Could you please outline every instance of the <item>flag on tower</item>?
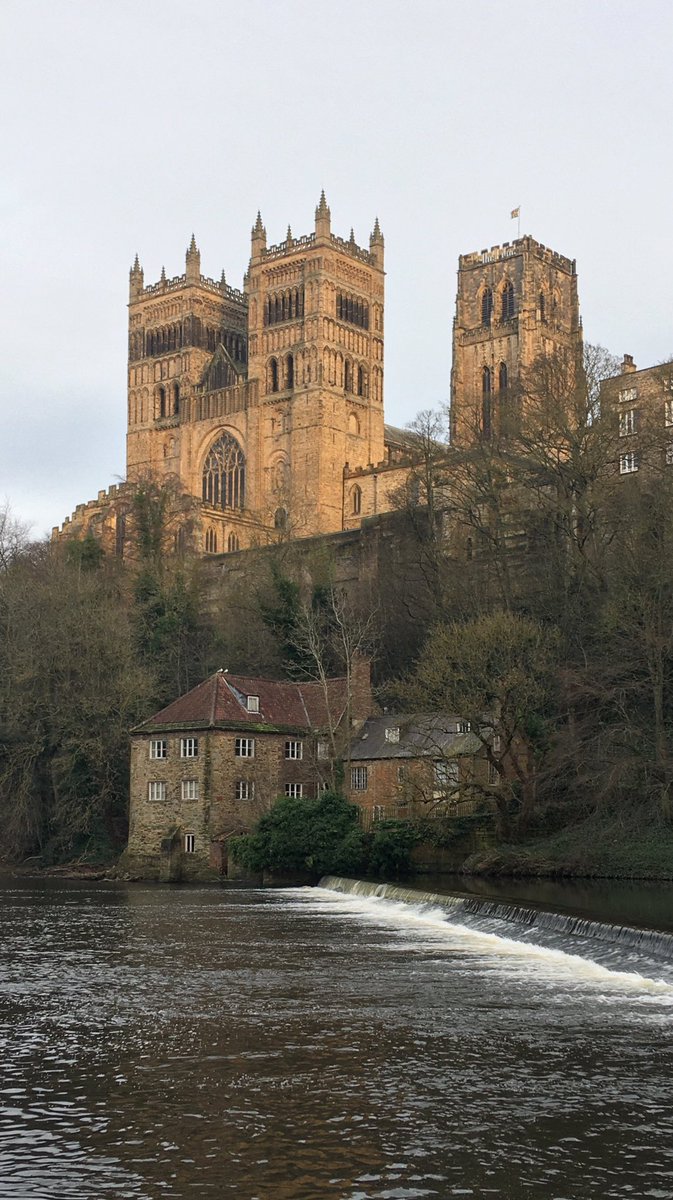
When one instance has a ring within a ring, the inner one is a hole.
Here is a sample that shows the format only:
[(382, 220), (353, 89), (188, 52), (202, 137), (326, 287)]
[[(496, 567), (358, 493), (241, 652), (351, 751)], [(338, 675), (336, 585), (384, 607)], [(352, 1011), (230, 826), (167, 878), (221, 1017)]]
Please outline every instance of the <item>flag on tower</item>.
[(517, 207), (511, 211), (511, 219), (518, 219), (520, 216), (520, 207)]

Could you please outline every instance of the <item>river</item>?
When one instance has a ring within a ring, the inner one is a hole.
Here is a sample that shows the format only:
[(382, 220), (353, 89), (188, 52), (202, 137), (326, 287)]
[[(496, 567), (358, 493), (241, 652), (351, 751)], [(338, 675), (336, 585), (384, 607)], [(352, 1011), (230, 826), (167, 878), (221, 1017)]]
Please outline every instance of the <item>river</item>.
[[(355, 895), (343, 886), (289, 890), (202, 889), (4, 878), (0, 883), (0, 1197), (4, 1200), (151, 1200), (214, 1196), (251, 1200), (409, 1200), (422, 1197), (488, 1197), (509, 1200), (673, 1199), (673, 963), (665, 941), (638, 947), (616, 939), (567, 935), (557, 921), (540, 928), (490, 914), (394, 896)], [(662, 886), (657, 899), (670, 912), (671, 889)]]

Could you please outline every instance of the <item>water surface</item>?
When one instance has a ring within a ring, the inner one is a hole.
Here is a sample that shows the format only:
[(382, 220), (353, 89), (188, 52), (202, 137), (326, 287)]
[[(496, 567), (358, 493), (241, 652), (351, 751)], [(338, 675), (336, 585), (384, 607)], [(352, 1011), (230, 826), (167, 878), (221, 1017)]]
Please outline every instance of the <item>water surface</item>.
[(266, 1200), (357, 1200), (465, 1196), (567, 1200), (610, 1197), (673, 1197), (673, 964), (619, 950), (619, 961), (600, 962), (601, 949), (561, 943), (547, 947), (520, 940), (512, 929), (452, 923), (441, 911), (321, 890), (230, 891), (12, 880), (0, 884), (0, 1197), (4, 1200), (77, 1200), (216, 1196)]

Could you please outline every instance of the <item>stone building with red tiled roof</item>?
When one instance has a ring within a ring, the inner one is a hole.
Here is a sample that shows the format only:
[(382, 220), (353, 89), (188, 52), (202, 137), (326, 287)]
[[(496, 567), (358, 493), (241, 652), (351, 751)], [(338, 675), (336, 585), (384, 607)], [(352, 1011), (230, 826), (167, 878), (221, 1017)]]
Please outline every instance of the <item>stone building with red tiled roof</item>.
[(349, 686), (345, 678), (327, 680), (325, 686), (317, 682), (273, 681), (218, 672), (132, 730), (129, 843), (121, 864), (122, 870), (141, 877), (167, 880), (214, 879), (227, 872), (227, 843), (231, 836), (250, 830), (279, 796), (315, 796), (329, 781), (336, 752), (372, 711), (369, 662), (355, 662)]

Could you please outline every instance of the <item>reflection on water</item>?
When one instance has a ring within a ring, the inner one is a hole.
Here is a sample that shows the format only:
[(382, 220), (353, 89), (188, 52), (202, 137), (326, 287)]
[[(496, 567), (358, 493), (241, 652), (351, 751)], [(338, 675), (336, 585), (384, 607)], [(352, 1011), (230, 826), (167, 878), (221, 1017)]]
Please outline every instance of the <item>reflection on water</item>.
[(357, 1200), (463, 1196), (568, 1200), (610, 1197), (673, 1197), (673, 968), (661, 963), (635, 977), (627, 955), (606, 967), (483, 929), (453, 926), (445, 914), (318, 889), (280, 892), (202, 890), (6, 881), (0, 888), (2, 963), (0, 970), (0, 1197), (21, 1200), (230, 1196), (245, 1200)]

